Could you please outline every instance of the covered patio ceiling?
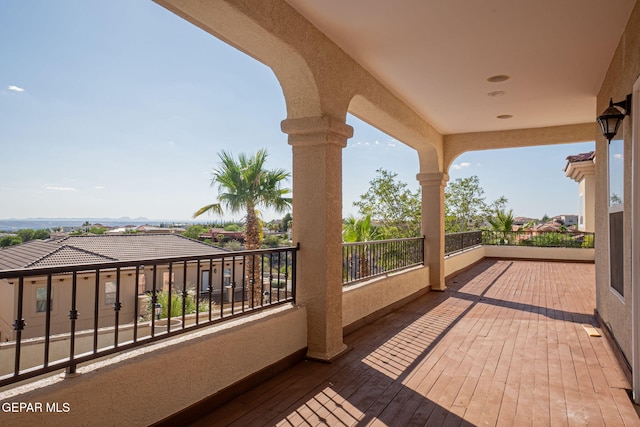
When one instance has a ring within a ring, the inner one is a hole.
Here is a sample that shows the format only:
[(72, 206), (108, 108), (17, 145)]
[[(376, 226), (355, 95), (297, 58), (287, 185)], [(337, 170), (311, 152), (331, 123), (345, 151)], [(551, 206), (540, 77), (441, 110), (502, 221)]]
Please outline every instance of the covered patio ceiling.
[[(547, 0), (525, 1), (501, 0), (348, 0), (285, 0), (293, 7), (442, 133), (447, 134), (541, 127), (594, 122), (596, 117), (596, 97), (633, 6), (636, 0)], [(509, 76), (507, 80), (495, 82), (487, 80), (495, 76)]]

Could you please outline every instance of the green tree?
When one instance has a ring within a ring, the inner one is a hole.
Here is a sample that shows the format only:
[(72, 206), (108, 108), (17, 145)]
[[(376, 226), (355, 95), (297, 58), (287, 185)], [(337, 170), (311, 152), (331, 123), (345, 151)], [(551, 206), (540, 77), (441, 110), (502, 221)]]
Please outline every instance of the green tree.
[[(290, 173), (282, 169), (266, 170), (265, 165), (268, 154), (266, 149), (261, 149), (254, 155), (239, 154), (237, 160), (229, 153), (223, 151), (219, 154), (220, 164), (213, 172), (212, 185), (218, 185), (218, 202), (204, 206), (194, 213), (195, 218), (205, 213), (222, 214), (224, 208), (233, 213), (245, 212), (245, 227), (244, 231), (245, 247), (250, 250), (259, 249), (262, 242), (262, 222), (258, 215), (258, 208), (272, 208), (279, 212), (284, 212), (291, 208), (291, 198), (285, 197), (290, 193), (290, 189), (282, 188), (282, 183), (290, 177)], [(248, 271), (253, 272), (250, 282), (261, 284), (262, 278), (259, 262), (248, 256), (247, 263)], [(254, 294), (254, 303), (262, 303), (262, 296)]]
[(377, 170), (377, 176), (371, 181), (367, 193), (361, 195), (360, 200), (353, 203), (358, 208), (361, 215), (365, 216), (369, 215), (374, 220), (380, 223), (379, 232), (383, 238), (392, 238), (415, 237), (420, 236), (421, 228), (421, 196), (419, 190), (413, 192), (409, 190), (407, 184), (397, 179), (397, 174), (381, 168)]
[(288, 214), (285, 214), (281, 221), (279, 231), (283, 232), (287, 232), (290, 227), (291, 227), (292, 221), (292, 216), (290, 213), (286, 213)]
[(513, 232), (514, 221), (513, 210), (509, 210), (508, 212), (503, 209), (496, 211), (494, 216), (488, 218), (488, 221), (494, 231), (499, 232), (502, 236), (502, 243), (508, 243), (509, 239)]
[(372, 225), (371, 220), (371, 214), (357, 220), (354, 216), (349, 216), (343, 223), (343, 240), (346, 242), (364, 242), (378, 239), (379, 235), (378, 229)]
[(38, 239), (42, 240), (49, 239), (51, 234), (49, 230), (45, 229), (38, 229), (37, 231), (36, 229), (33, 235), (33, 239)]
[(479, 179), (476, 175), (465, 178), (459, 178), (448, 185), (445, 189), (445, 232), (450, 233), (457, 232), (461, 232), (478, 229), (485, 218), (493, 213), (504, 209), (508, 201), (503, 195), (490, 204), (486, 203), (484, 190), (480, 185)]
[(188, 227), (187, 228), (182, 234), (184, 236), (193, 239), (198, 239), (200, 235), (207, 232), (207, 228), (201, 225), (192, 225)]
[(0, 247), (5, 247), (17, 245), (23, 243), (22, 239), (18, 236), (12, 235), (11, 235), (0, 238)]
[[(343, 224), (343, 240), (346, 242), (365, 242), (373, 240), (376, 240), (379, 235), (377, 229), (371, 223), (371, 215), (369, 214), (359, 220), (352, 216), (348, 217)], [(370, 267), (367, 254), (368, 249), (366, 245), (359, 245), (356, 250), (359, 269), (359, 277), (366, 277), (370, 275)]]
[(19, 236), (22, 241), (23, 242), (27, 242), (34, 239), (33, 238), (35, 231), (32, 229), (21, 229), (16, 232), (18, 238)]

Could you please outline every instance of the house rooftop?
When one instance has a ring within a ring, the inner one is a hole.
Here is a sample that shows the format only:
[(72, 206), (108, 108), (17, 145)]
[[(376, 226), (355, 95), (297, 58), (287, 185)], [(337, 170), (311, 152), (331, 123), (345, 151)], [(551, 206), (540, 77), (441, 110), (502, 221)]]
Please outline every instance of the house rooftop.
[(51, 267), (64, 265), (85, 264), (114, 261), (125, 261), (186, 256), (212, 255), (227, 252), (223, 249), (213, 246), (175, 234), (133, 234), (131, 235), (106, 235), (70, 236), (59, 239), (45, 241), (37, 240), (14, 246), (7, 247), (0, 250), (0, 270), (15, 269), (31, 267)]
[(571, 163), (578, 163), (588, 161), (593, 161), (595, 158), (595, 151), (589, 151), (591, 152), (576, 154), (578, 155), (571, 155), (566, 157), (567, 163), (565, 167), (564, 170), (565, 172)]

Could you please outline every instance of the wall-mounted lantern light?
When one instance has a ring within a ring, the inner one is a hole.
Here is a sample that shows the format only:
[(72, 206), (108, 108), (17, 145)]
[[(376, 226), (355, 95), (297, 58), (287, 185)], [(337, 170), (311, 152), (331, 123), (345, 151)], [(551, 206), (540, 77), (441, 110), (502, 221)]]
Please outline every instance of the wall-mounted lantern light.
[(630, 94), (622, 101), (615, 103), (610, 99), (609, 107), (597, 118), (597, 120), (601, 128), (603, 136), (610, 142), (617, 133), (620, 125), (625, 116), (630, 114), (631, 108), (631, 101), (632, 95)]

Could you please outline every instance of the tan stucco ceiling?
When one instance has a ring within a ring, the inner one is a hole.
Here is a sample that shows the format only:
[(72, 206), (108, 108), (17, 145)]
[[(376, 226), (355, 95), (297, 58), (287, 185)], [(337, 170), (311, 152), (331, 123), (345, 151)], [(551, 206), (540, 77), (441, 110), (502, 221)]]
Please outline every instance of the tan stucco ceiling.
[[(560, 125), (596, 121), (596, 97), (635, 0), (314, 0), (286, 0), (297, 10), (440, 131), (444, 134)], [(509, 75), (510, 79), (501, 83), (489, 83), (487, 78), (495, 75)], [(487, 96), (492, 91), (505, 91), (503, 96)], [(509, 114), (514, 117), (506, 120), (495, 117)]]

